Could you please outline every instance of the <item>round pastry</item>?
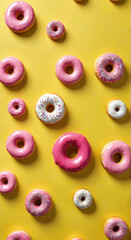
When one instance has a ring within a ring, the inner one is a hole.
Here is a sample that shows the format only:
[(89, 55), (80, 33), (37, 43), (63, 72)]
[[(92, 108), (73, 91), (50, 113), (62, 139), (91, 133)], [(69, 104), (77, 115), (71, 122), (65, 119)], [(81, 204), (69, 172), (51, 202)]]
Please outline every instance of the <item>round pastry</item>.
[(92, 196), (91, 194), (88, 190), (82, 189), (79, 190), (78, 189), (74, 195), (73, 200), (73, 201), (76, 207), (80, 208), (81, 209), (85, 209), (89, 207), (91, 205), (92, 201)]
[(126, 105), (120, 100), (114, 100), (110, 101), (107, 105), (107, 111), (108, 115), (114, 119), (120, 119), (124, 117), (127, 111)]
[(19, 117), (23, 116), (26, 110), (26, 105), (24, 101), (22, 99), (18, 98), (15, 98), (11, 100), (8, 105), (8, 111), (11, 115), (15, 117)]
[(121, 141), (115, 140), (117, 141), (113, 141), (106, 144), (102, 150), (101, 155), (101, 162), (105, 169), (112, 173), (117, 174), (123, 173), (124, 172), (128, 170), (130, 166), (131, 159), (130, 158), (130, 154), (131, 154), (129, 145), (122, 141)]
[(52, 202), (50, 195), (45, 191), (41, 189), (36, 189), (32, 191), (27, 195), (25, 202), (25, 206), (27, 210), (31, 215), (36, 216), (40, 216), (44, 215), (50, 210)]
[(21, 61), (14, 57), (6, 57), (8, 58), (4, 58), (1, 62), (0, 60), (0, 82), (4, 83), (3, 84), (11, 86), (14, 85), (18, 84), (24, 77), (25, 73), (24, 67)]
[(17, 182), (15, 175), (9, 171), (4, 171), (0, 173), (0, 192), (3, 193), (7, 193), (11, 192), (15, 189)]
[(8, 138), (6, 144), (6, 148), (9, 153), (14, 157), (18, 159), (23, 159), (29, 157), (34, 151), (35, 147), (35, 143), (32, 135), (26, 131), (22, 130), (20, 130), (13, 132)]
[(27, 3), (23, 1), (16, 1), (12, 3), (11, 3), (7, 9), (5, 13), (5, 21), (7, 26), (13, 31), (18, 33), (22, 33), (28, 31), (33, 25), (35, 20), (35, 16), (33, 8)]
[(48, 23), (46, 30), (47, 33), (50, 38), (54, 40), (60, 39), (64, 34), (65, 32), (65, 28), (63, 24), (61, 23), (63, 22), (57, 21), (50, 21), (52, 22)]
[(66, 111), (64, 102), (58, 95), (54, 94), (48, 94), (48, 93), (40, 97), (36, 105), (36, 113), (39, 119), (46, 124), (54, 124), (62, 120), (65, 114), (65, 110)]
[(121, 78), (124, 72), (124, 65), (122, 60), (118, 55), (111, 53), (106, 53), (98, 58), (95, 63), (95, 67), (94, 68), (96, 76), (103, 82), (106, 83), (111, 83), (115, 82)]
[(65, 84), (69, 84), (67, 85), (73, 84), (77, 82), (82, 78), (83, 74), (83, 66), (80, 60), (77, 58), (73, 56), (65, 56), (60, 59), (59, 60), (56, 65), (56, 74), (59, 80), (63, 82)]
[(108, 239), (113, 240), (119, 240), (123, 239), (127, 232), (127, 226), (126, 224), (121, 218), (117, 217), (114, 217), (110, 218), (106, 221), (104, 225), (104, 229), (105, 235), (106, 235)]
[[(90, 160), (91, 154), (91, 148), (89, 143), (87, 140), (84, 136), (80, 134), (74, 133), (68, 132), (70, 133), (67, 133), (58, 138), (53, 147), (53, 154), (55, 162), (58, 166), (68, 171), (74, 172), (78, 172), (79, 171), (87, 166)], [(67, 150), (70, 146), (74, 146), (78, 149), (78, 153), (76, 157), (73, 159), (69, 158), (66, 154)]]
[(7, 238), (6, 240), (31, 240), (31, 238), (25, 231), (19, 230), (17, 231), (15, 231), (10, 234)]

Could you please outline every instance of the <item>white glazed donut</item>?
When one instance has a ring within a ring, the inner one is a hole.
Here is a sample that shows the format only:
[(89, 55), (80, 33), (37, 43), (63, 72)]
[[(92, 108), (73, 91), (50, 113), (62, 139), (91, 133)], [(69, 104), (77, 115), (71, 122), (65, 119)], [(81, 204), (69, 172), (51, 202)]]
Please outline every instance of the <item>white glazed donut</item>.
[(62, 120), (65, 114), (65, 106), (64, 102), (58, 95), (54, 94), (48, 94), (48, 93), (40, 97), (36, 105), (36, 113), (39, 119), (46, 124), (53, 124), (58, 122)]
[(114, 119), (119, 119), (124, 117), (126, 113), (127, 109), (125, 104), (120, 100), (114, 100), (110, 101), (107, 105), (107, 111), (108, 115)]
[(84, 189), (81, 189), (79, 190), (74, 194), (73, 201), (75, 205), (76, 206), (81, 209), (85, 209), (89, 207), (91, 205), (92, 201), (92, 196), (90, 192), (88, 190)]

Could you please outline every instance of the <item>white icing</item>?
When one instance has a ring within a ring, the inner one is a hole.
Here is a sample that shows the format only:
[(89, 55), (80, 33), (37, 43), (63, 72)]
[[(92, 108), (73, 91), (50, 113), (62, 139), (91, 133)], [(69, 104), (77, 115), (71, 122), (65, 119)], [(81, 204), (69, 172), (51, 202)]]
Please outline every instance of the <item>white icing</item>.
[(119, 119), (125, 116), (127, 109), (125, 104), (120, 100), (115, 100), (108, 103), (108, 110), (107, 108), (108, 113), (111, 117), (115, 119)]
[(77, 191), (74, 196), (73, 201), (76, 206), (81, 209), (85, 209), (87, 208), (91, 205), (92, 201), (92, 196), (90, 192), (89, 191), (84, 189), (81, 189)]

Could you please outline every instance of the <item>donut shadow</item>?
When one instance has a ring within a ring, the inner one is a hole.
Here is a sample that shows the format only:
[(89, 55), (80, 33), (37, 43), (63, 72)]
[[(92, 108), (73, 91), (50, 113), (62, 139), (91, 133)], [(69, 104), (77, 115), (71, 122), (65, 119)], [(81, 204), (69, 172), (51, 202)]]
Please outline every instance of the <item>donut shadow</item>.
[(44, 215), (43, 216), (35, 217), (36, 220), (42, 223), (46, 223), (45, 224), (50, 222), (54, 220), (52, 219), (54, 219), (56, 215), (56, 211), (54, 203), (52, 201), (52, 205), (50, 210), (48, 211), (50, 212), (48, 212)]
[(25, 121), (28, 117), (28, 110), (26, 106), (26, 111), (23, 116), (19, 117), (14, 117), (15, 120), (20, 121)]
[(45, 126), (50, 128), (53, 129), (58, 129), (62, 128), (68, 123), (69, 119), (69, 116), (67, 108), (66, 111), (64, 118), (60, 121), (59, 122), (52, 125), (46, 124), (44, 124)]
[(35, 147), (34, 151), (31, 156), (28, 157), (24, 159), (22, 159), (14, 158), (16, 159), (18, 163), (28, 165), (26, 164), (30, 164), (36, 161), (38, 157), (38, 149), (36, 144), (35, 142)]
[(87, 214), (91, 214), (96, 211), (96, 204), (94, 200), (95, 199), (92, 199), (92, 203), (91, 204), (88, 208), (84, 209), (79, 209), (82, 213)]
[(37, 21), (35, 17), (35, 21), (32, 27), (31, 26), (31, 30), (30, 28), (27, 32), (20, 33), (14, 32), (16, 34), (21, 37), (29, 37), (33, 35), (36, 31), (37, 27)]
[(21, 82), (13, 86), (10, 86), (4, 85), (6, 88), (12, 91), (17, 91), (21, 89), (25, 86), (27, 82), (27, 77), (25, 72), (25, 75)]
[(2, 193), (3, 197), (7, 198), (8, 199), (12, 199), (16, 198), (19, 192), (19, 185), (17, 181), (17, 184), (15, 188), (12, 192), (8, 193)]
[(122, 5), (127, 1), (125, 0), (121, 0), (118, 2), (111, 2), (117, 5)]
[(81, 79), (79, 79), (81, 80), (76, 83), (71, 85), (65, 84), (64, 85), (68, 88), (72, 89), (72, 90), (84, 87), (84, 86), (87, 82), (87, 79), (85, 73), (84, 73)]
[(125, 68), (123, 76), (117, 81), (111, 84), (108, 84), (104, 83), (104, 84), (109, 86), (107, 87), (114, 88), (121, 88), (122, 87), (127, 83), (128, 79), (128, 73), (126, 69), (127, 68)]
[(122, 181), (127, 180), (131, 178), (131, 168), (129, 169), (125, 172), (118, 174), (109, 173), (111, 176), (112, 177), (119, 181)]
[(63, 43), (67, 38), (67, 32), (65, 31), (64, 35), (59, 39), (53, 40), (55, 39), (50, 39), (57, 43)]
[(127, 225), (127, 233), (123, 239), (126, 240), (130, 240), (131, 238), (131, 232), (128, 227)]
[(90, 0), (85, 0), (82, 2), (75, 2), (78, 4), (82, 5), (86, 5), (89, 1)]
[(127, 111), (124, 117), (120, 119), (113, 119), (112, 117), (112, 120), (119, 124), (123, 124), (129, 121), (130, 119), (130, 114), (128, 108)]

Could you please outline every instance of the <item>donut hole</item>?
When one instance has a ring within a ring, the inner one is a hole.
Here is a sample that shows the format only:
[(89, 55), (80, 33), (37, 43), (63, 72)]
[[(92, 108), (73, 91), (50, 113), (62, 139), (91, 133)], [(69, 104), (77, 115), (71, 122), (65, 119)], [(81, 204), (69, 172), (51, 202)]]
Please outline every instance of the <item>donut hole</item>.
[(23, 21), (24, 15), (22, 11), (20, 11), (16, 13), (16, 16), (17, 20), (21, 21), (22, 19)]
[(24, 142), (23, 140), (19, 140), (19, 142), (18, 140), (16, 144), (18, 148), (23, 148), (25, 143)]
[(66, 148), (66, 156), (69, 158), (73, 159), (77, 156), (78, 152), (78, 150), (76, 146), (72, 144), (70, 146)]
[(14, 68), (11, 66), (10, 66), (6, 68), (6, 73), (10, 75), (14, 73)]
[(55, 108), (53, 104), (48, 104), (46, 107), (46, 111), (51, 113), (52, 112), (53, 112)]
[(105, 70), (108, 72), (112, 72), (113, 68), (114, 67), (110, 64), (108, 64), (107, 66), (106, 64)]
[(123, 156), (119, 153), (115, 153), (113, 156), (113, 160), (115, 163), (119, 163), (121, 161), (122, 157)]
[(41, 204), (42, 203), (40, 198), (37, 198), (37, 200), (36, 198), (34, 202), (35, 206), (40, 206)]
[(53, 31), (57, 32), (58, 30), (57, 26), (54, 26), (53, 29)]
[(73, 67), (69, 65), (70, 66), (66, 66), (65, 71), (67, 74), (72, 74), (73, 72)]
[(119, 231), (119, 226), (114, 226), (113, 229), (114, 233), (115, 232)]
[(81, 201), (85, 201), (85, 197), (83, 195), (81, 198)]
[(19, 105), (17, 104), (14, 106), (17, 111), (19, 109)]
[(9, 184), (8, 183), (8, 179), (5, 177), (3, 178), (2, 179), (2, 183), (5, 185)]
[(119, 107), (116, 107), (115, 110), (117, 112), (120, 110)]

